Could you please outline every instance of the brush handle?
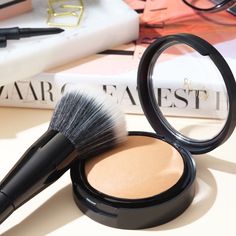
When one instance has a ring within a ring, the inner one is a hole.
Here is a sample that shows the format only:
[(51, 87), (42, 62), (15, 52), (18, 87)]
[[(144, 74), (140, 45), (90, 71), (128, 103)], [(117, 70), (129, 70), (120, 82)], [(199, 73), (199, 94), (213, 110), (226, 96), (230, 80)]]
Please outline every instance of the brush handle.
[(40, 192), (58, 179), (65, 171), (69, 169), (71, 163), (78, 155), (72, 143), (59, 132), (53, 130), (49, 130), (29, 148), (1, 182), (0, 185), (0, 223), (4, 221), (13, 211)]

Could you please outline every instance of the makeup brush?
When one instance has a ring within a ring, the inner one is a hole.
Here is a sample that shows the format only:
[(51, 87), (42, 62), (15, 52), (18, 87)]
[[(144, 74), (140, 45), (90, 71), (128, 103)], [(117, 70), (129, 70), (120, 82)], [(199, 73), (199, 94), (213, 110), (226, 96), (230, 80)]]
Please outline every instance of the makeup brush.
[(25, 28), (13, 27), (11, 28), (0, 28), (0, 48), (3, 48), (7, 46), (7, 40), (18, 40), (22, 38), (26, 38), (30, 37), (39, 36), (49, 35), (56, 34), (63, 32), (64, 30), (60, 28)]
[(21, 158), (10, 171), (0, 184), (0, 223), (4, 221), (12, 212), (58, 179), (66, 171), (70, 168), (74, 160), (78, 158), (87, 158), (105, 151), (125, 140), (127, 134), (124, 116), (122, 112), (119, 110), (118, 105), (112, 102), (109, 96), (91, 89), (86, 88), (68, 91), (57, 104), (50, 123), (48, 130), (25, 152)]

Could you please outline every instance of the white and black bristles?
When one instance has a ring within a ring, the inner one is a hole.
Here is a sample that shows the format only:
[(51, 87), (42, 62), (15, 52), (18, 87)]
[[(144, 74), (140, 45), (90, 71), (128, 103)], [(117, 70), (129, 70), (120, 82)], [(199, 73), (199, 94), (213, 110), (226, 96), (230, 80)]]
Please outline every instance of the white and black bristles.
[(98, 153), (104, 150), (108, 149), (125, 140), (127, 133), (124, 115), (120, 110), (117, 104), (107, 95), (105, 93), (99, 92), (91, 88), (79, 88), (68, 91), (63, 96), (56, 106), (49, 128), (57, 131), (61, 133), (73, 143), (80, 156), (85, 157)]

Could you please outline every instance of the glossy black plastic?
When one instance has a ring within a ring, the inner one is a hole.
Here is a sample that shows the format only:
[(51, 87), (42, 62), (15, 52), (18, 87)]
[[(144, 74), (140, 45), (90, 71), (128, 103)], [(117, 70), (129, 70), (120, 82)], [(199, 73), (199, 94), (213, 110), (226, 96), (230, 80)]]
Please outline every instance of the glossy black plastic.
[[(125, 229), (139, 229), (153, 227), (167, 222), (175, 218), (183, 212), (191, 203), (194, 196), (194, 181), (196, 173), (195, 165), (190, 153), (179, 147), (170, 143), (168, 143), (178, 150), (182, 157), (184, 162), (184, 172), (180, 179), (173, 187), (162, 193), (152, 197), (141, 199), (125, 199), (112, 197), (102, 193), (91, 187), (86, 178), (84, 165), (86, 161), (80, 160), (76, 162), (71, 169), (71, 176), (73, 185), (74, 197), (76, 203), (82, 212), (83, 212), (88, 216), (96, 221), (108, 226)], [(167, 140), (159, 137), (155, 134), (146, 132), (129, 132), (130, 135), (146, 136), (159, 139), (168, 142)]]
[[(236, 123), (236, 83), (233, 75), (227, 63), (220, 53), (210, 44), (206, 41), (194, 35), (188, 34), (178, 34), (174, 35), (166, 36), (157, 40), (146, 49), (141, 59), (139, 66), (137, 83), (140, 101), (144, 112), (151, 125), (158, 135), (166, 138), (170, 142), (177, 143), (178, 145), (194, 154), (201, 154), (212, 150), (220, 145), (228, 139), (234, 130)], [(229, 104), (228, 116), (224, 126), (220, 132), (214, 137), (208, 140), (200, 141), (188, 138), (182, 135), (171, 126), (163, 115), (158, 106), (154, 95), (150, 72), (150, 66), (153, 59), (157, 60), (161, 53), (169, 47), (180, 43), (190, 46), (203, 56), (209, 56), (220, 72), (224, 81), (227, 92)]]
[(6, 47), (7, 45), (7, 40), (17, 40), (21, 38), (25, 38), (29, 37), (38, 36), (48, 35), (60, 33), (64, 31), (63, 29), (57, 28), (25, 28), (13, 27), (11, 28), (0, 28), (0, 48)]
[(194, 5), (194, 1), (193, 0), (193, 4), (189, 3), (190, 2), (186, 0), (182, 0), (185, 4), (197, 11), (204, 12), (210, 12), (212, 13), (217, 12), (228, 9), (235, 5), (235, 0), (227, 0), (219, 1), (215, 0), (215, 5), (213, 7), (207, 8), (206, 9), (197, 7)]
[[(76, 161), (71, 170), (71, 177), (73, 185), (74, 199), (79, 208), (88, 216), (96, 221), (108, 226), (125, 229), (141, 229), (156, 226), (167, 222), (173, 219), (179, 215), (191, 204), (195, 190), (194, 186), (196, 174), (196, 170), (194, 162), (190, 153), (204, 153), (213, 149), (221, 144), (229, 138), (235, 127), (236, 123), (236, 84), (232, 73), (228, 65), (222, 56), (214, 47), (204, 40), (194, 35), (186, 34), (178, 34), (164, 37), (157, 40), (147, 48), (141, 59), (138, 72), (138, 89), (140, 101), (144, 112), (149, 122), (157, 133), (155, 134), (144, 132), (129, 132), (129, 135), (136, 135), (147, 136), (163, 140), (177, 149), (183, 158), (184, 164), (184, 172), (182, 176), (175, 186), (160, 194), (149, 198), (140, 199), (136, 200), (132, 199), (123, 199), (110, 196), (104, 194), (91, 187), (86, 178), (84, 165), (86, 161), (80, 160)], [(194, 140), (186, 137), (177, 132), (167, 121), (161, 112), (156, 102), (153, 92), (150, 76), (150, 67), (152, 60), (156, 60), (166, 48), (179, 43), (188, 45), (197, 51), (203, 56), (209, 56), (219, 70), (224, 80), (228, 94), (229, 106), (229, 111), (227, 119), (223, 128), (220, 133), (210, 140), (200, 141)]]
[(0, 48), (3, 48), (7, 46), (7, 40), (5, 36), (1, 36), (0, 34)]
[(7, 175), (0, 183), (0, 223), (4, 221), (12, 212), (58, 179), (64, 172), (70, 168), (70, 163), (76, 158), (77, 154), (72, 143), (61, 134), (53, 130), (48, 130), (45, 134), (32, 145), (24, 154)]

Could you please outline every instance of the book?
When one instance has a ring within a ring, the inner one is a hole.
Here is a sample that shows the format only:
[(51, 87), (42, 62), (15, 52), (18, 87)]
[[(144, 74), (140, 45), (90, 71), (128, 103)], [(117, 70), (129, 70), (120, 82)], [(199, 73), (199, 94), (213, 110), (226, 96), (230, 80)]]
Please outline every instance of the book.
[(0, 3), (0, 21), (9, 18), (14, 17), (18, 15), (22, 14), (31, 10), (32, 8), (32, 1), (30, 0), (1, 0)]
[[(0, 84), (5, 84), (16, 80), (28, 78), (51, 68), (62, 65), (69, 62), (124, 43), (130, 42), (138, 37), (139, 23), (139, 19), (137, 13), (121, 0), (113, 0), (111, 5), (111, 0), (103, 0), (97, 1), (83, 0), (84, 8), (84, 12), (79, 27), (68, 28), (62, 33), (54, 35), (28, 38), (14, 41), (13, 39), (8, 43), (8, 47), (0, 49)], [(0, 22), (0, 27), (11, 27), (16, 25), (20, 27), (47, 27), (47, 1), (37, 0), (33, 0), (33, 10), (30, 12), (17, 17)]]
[[(137, 71), (140, 59), (147, 46), (163, 33), (168, 32), (180, 33), (181, 27), (175, 27), (178, 23), (169, 26), (163, 31), (168, 21), (167, 15), (163, 25), (160, 29), (160, 20), (156, 15), (155, 18), (149, 17), (149, 21), (144, 19), (150, 13), (152, 17), (153, 10), (160, 8), (160, 5), (156, 5), (164, 2), (171, 5), (171, 1), (155, 1), (155, 4), (149, 5), (153, 1), (136, 1), (124, 0), (128, 3), (139, 13), (140, 21), (140, 32), (139, 37), (136, 41), (113, 48), (91, 56), (86, 58), (80, 59), (56, 68), (46, 71), (35, 77), (15, 82), (7, 86), (0, 87), (0, 106), (7, 106), (45, 108), (53, 109), (56, 102), (67, 87), (83, 84), (89, 84), (103, 90), (113, 96), (117, 103), (119, 103), (126, 113), (134, 113), (141, 114), (143, 113), (138, 96), (137, 87)], [(199, 78), (199, 71), (204, 75), (202, 68), (199, 69), (199, 64), (202, 60), (198, 58), (197, 66), (192, 72), (190, 67), (188, 67), (186, 63), (193, 65), (196, 60), (192, 58), (176, 57), (163, 64), (160, 78), (155, 89), (157, 102), (164, 114), (172, 116), (178, 116), (201, 117), (225, 119), (225, 115), (227, 115), (227, 96), (225, 96), (225, 87), (216, 71), (212, 70), (212, 66), (209, 61), (203, 60), (206, 65), (210, 65), (205, 72), (211, 79), (205, 79), (205, 75)], [(231, 27), (223, 27), (205, 21), (205, 27), (198, 28), (198, 34), (213, 44), (223, 55), (233, 71), (236, 75), (236, 58), (232, 49), (235, 45), (236, 29)], [(175, 73), (180, 67), (187, 68), (188, 74), (193, 74), (195, 83), (191, 83), (189, 79), (191, 76), (185, 77), (180, 73), (177, 77)], [(187, 8), (188, 15), (195, 18), (191, 9)], [(170, 68), (175, 69), (172, 76)], [(196, 21), (196, 25), (200, 22)]]
[[(137, 90), (137, 68), (138, 58), (134, 59), (133, 56), (134, 44), (130, 43), (80, 60), (51, 70), (43, 73), (29, 80), (22, 80), (0, 87), (0, 106), (10, 106), (53, 109), (56, 103), (67, 89), (76, 86), (92, 86), (98, 89), (103, 90), (114, 98), (121, 107), (125, 113), (130, 113), (143, 114)], [(202, 56), (197, 58), (197, 64), (195, 56), (192, 52), (190, 55), (186, 54), (175, 56), (167, 60), (163, 59), (158, 66), (153, 72), (153, 90), (156, 96), (156, 101), (164, 114), (170, 116), (200, 117), (211, 118), (224, 119), (227, 114), (227, 98), (224, 83), (218, 72), (207, 58)], [(179, 68), (186, 68), (180, 71)], [(205, 78), (212, 78), (211, 80)]]

